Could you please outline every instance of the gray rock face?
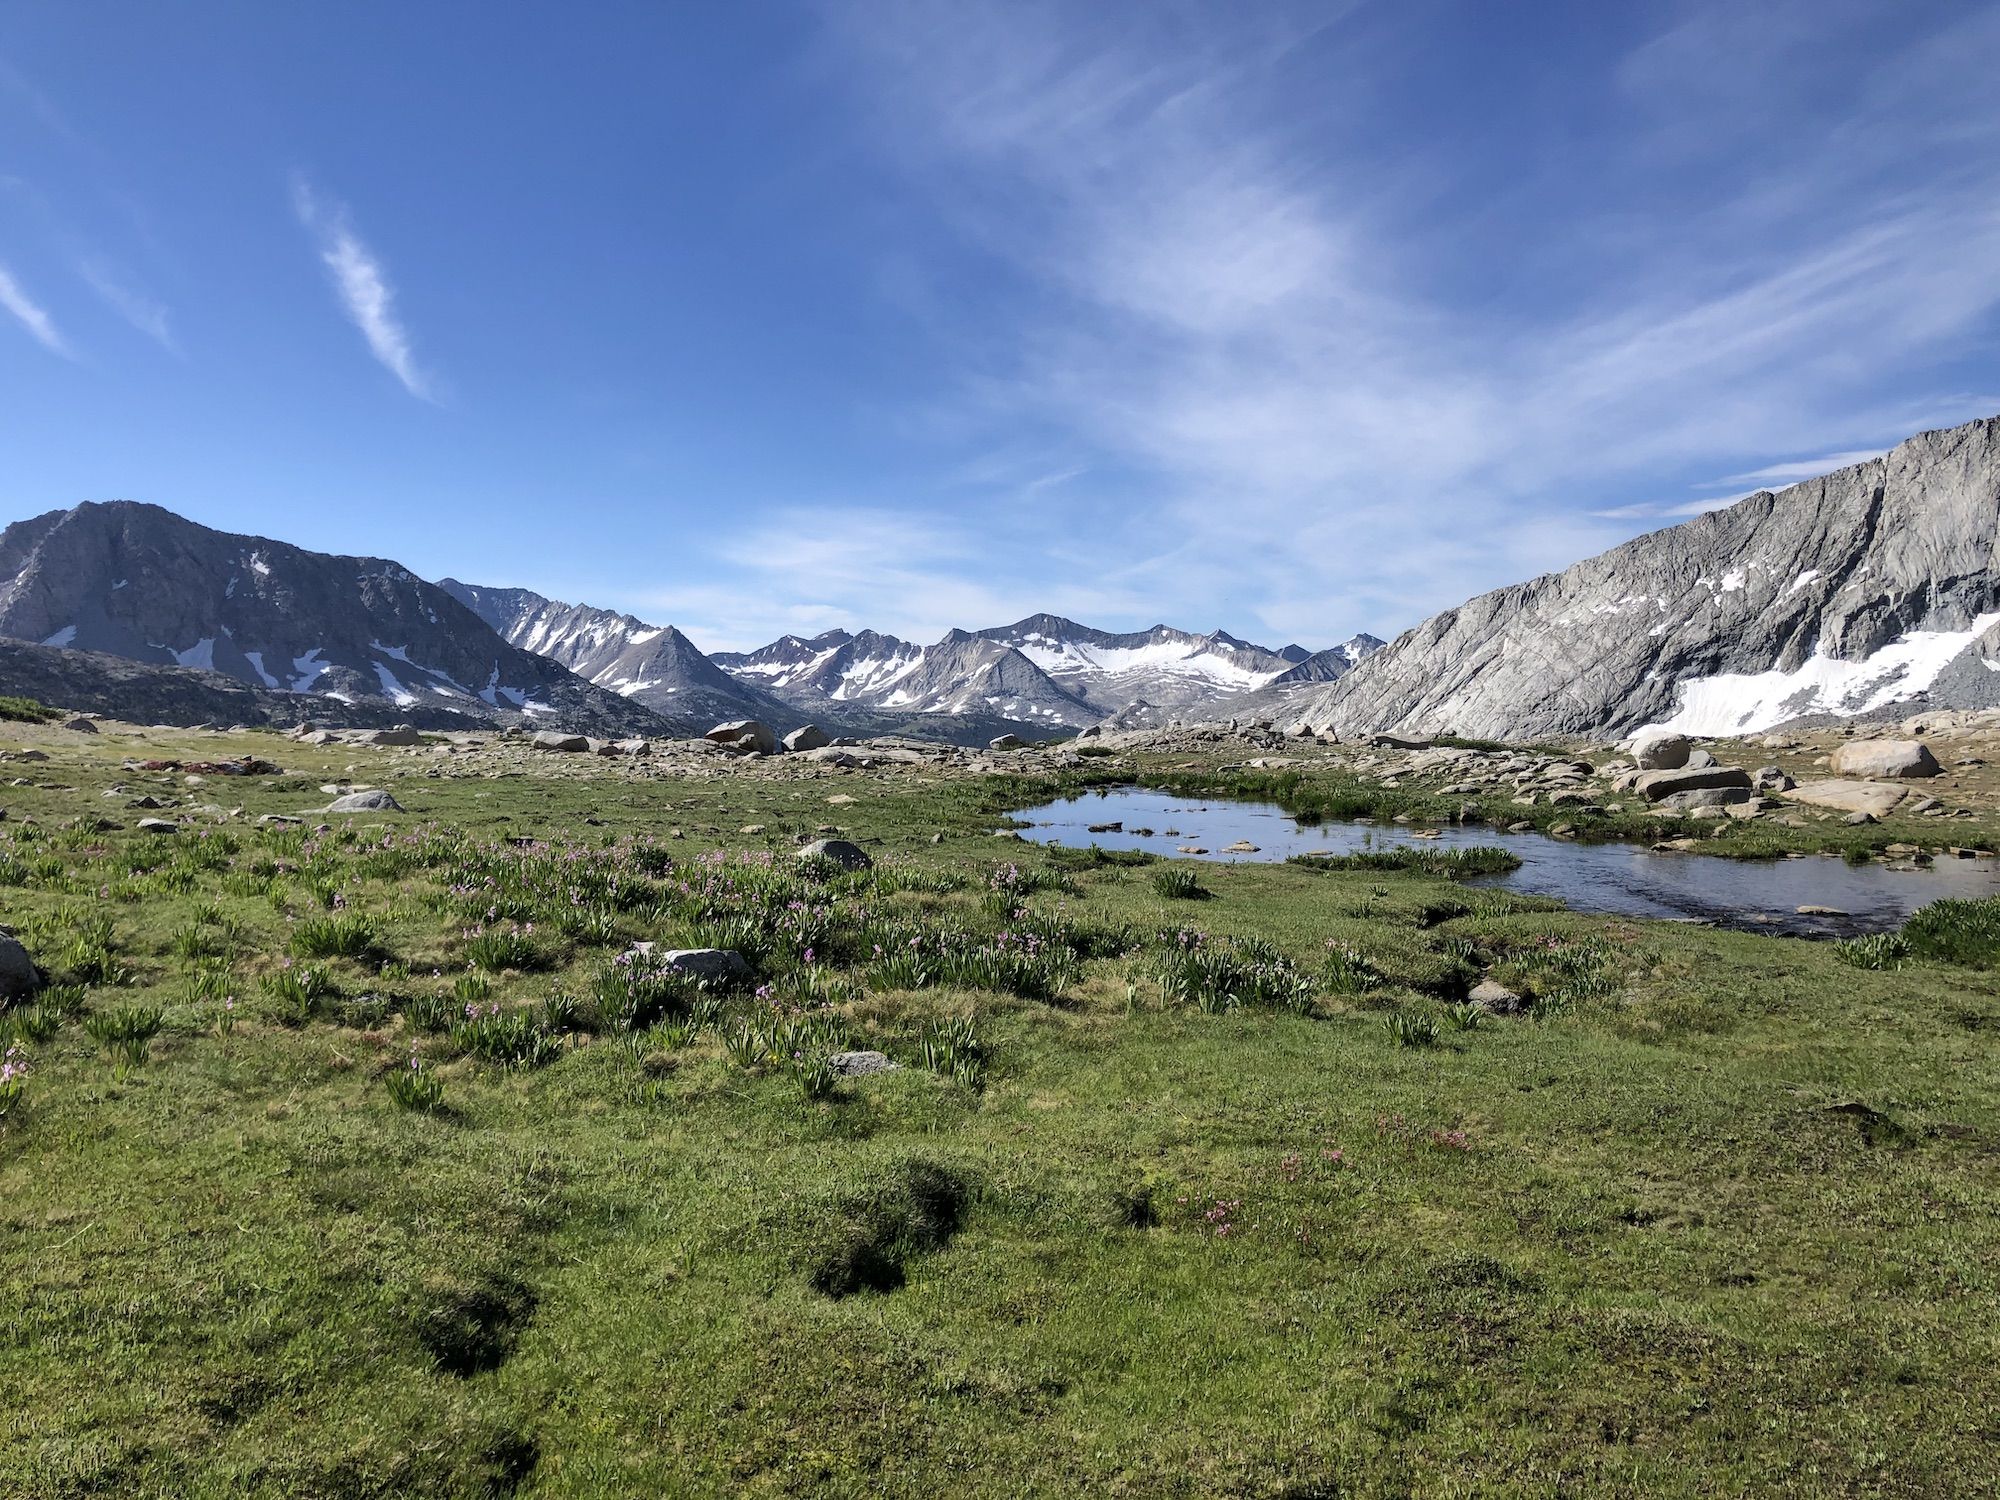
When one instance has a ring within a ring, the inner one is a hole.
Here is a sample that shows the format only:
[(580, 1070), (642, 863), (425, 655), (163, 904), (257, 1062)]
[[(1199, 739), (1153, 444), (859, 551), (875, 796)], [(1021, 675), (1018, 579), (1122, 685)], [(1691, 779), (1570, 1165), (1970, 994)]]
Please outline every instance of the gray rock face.
[(856, 844), (845, 840), (823, 838), (808, 844), (799, 851), (799, 859), (818, 858), (830, 860), (844, 870), (855, 871), (869, 868), (873, 862), (869, 855)]
[(42, 988), (43, 980), (41, 973), (24, 947), (10, 932), (0, 928), (0, 999), (10, 1004), (31, 997)]
[[(102, 654), (162, 668), (194, 670), (290, 700), (289, 723), (309, 705), (313, 716), (343, 712), (345, 704), (400, 708), (413, 723), (428, 714), (486, 721), (540, 702), (570, 719), (641, 732), (658, 726), (649, 711), (588, 684), (553, 662), (511, 646), (460, 601), (391, 560), (318, 554), (272, 539), (217, 532), (155, 506), (122, 502), (85, 504), (15, 523), (0, 534), (0, 635), (57, 649)], [(264, 714), (230, 713), (227, 720), (267, 720)], [(130, 715), (134, 707), (118, 704), (109, 711)]]
[[(1984, 667), (2000, 658), (2000, 571), (1994, 568), (1994, 536), (2000, 532), (2000, 417), (1913, 437), (1886, 455), (1650, 534), (1555, 574), (1494, 591), (1424, 621), (1293, 712), (1295, 720), (1342, 731), (1456, 732), (1490, 738), (1624, 733), (1655, 722), (1702, 735), (1752, 733), (1807, 711), (1846, 712), (1930, 690), (1929, 706), (1982, 707), (2000, 700), (2000, 675)], [(1958, 651), (1940, 671), (1886, 647), (1915, 631), (1947, 633)], [(1816, 653), (1854, 666), (1834, 688), (1816, 687), (1805, 667)]]
[(376, 811), (400, 812), (404, 810), (389, 791), (378, 789), (351, 792), (338, 797), (324, 809), (329, 813), (352, 813)]
[(1692, 746), (1686, 736), (1669, 732), (1659, 731), (1639, 736), (1633, 743), (1632, 756), (1635, 763), (1641, 770), (1670, 770), (1683, 768), (1687, 765)]
[(1830, 757), (1830, 769), (1838, 775), (1890, 779), (1926, 778), (1941, 774), (1942, 768), (1924, 742), (1912, 740), (1859, 740), (1837, 746)]
[(1739, 788), (1748, 791), (1753, 785), (1748, 773), (1738, 768), (1712, 767), (1707, 768), (1653, 771), (1643, 773), (1637, 777), (1634, 788), (1650, 802), (1659, 802), (1677, 794), (1717, 789)]

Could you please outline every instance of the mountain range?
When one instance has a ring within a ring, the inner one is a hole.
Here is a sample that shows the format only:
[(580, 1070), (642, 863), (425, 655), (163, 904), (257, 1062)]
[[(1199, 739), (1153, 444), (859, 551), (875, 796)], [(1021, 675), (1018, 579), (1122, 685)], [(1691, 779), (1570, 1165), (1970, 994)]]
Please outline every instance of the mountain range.
[[(401, 719), (427, 727), (528, 720), (609, 733), (699, 734), (718, 721), (756, 717), (782, 731), (812, 720), (832, 732), (917, 734), (976, 743), (1006, 731), (1059, 736), (1139, 707), (1165, 705), (1197, 715), (1314, 660), (1296, 645), (1273, 652), (1219, 632), (1202, 636), (1164, 626), (1120, 636), (1047, 614), (923, 646), (871, 631), (782, 639), (750, 653), (706, 655), (675, 627), (522, 589), (424, 580), (394, 561), (313, 553), (278, 540), (213, 531), (158, 507), (121, 501), (80, 505), (13, 524), (0, 537), (0, 637), (12, 638), (0, 670), (82, 707), (129, 701), (203, 717)], [(1373, 642), (1351, 643), (1340, 667)]]
[(1606, 737), (1660, 724), (1703, 735), (1748, 734), (1805, 714), (1874, 715), (1906, 706), (2000, 707), (2000, 417), (1914, 436), (1882, 456), (1701, 515), (1542, 577), (1485, 593), (1383, 643), (1367, 634), (1316, 654), (1168, 627), (1113, 634), (1047, 613), (922, 644), (869, 630), (783, 637), (751, 652), (705, 654), (674, 627), (521, 589), (426, 581), (391, 560), (318, 554), (272, 539), (215, 532), (153, 505), (93, 502), (14, 523), (0, 537), (0, 692), (42, 691), (74, 706), (210, 717), (401, 719), (424, 726), (529, 721), (604, 733), (695, 734), (725, 719), (759, 718), (782, 730), (810, 721), (835, 734), (915, 733), (973, 744), (1002, 731), (1053, 739), (1089, 726), (1258, 718), (1348, 735), (1379, 731), (1518, 739), (1567, 734)]

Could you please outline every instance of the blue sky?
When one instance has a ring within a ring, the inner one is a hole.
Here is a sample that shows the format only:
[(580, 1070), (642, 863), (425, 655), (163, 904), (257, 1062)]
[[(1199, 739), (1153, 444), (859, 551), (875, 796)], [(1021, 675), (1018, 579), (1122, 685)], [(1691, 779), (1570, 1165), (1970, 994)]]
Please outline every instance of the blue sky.
[(1946, 4), (1351, 4), (897, 3), (148, 5), (69, 0), (0, 10), (0, 521), (114, 496), (161, 503), (207, 524), (632, 610), (721, 648), (848, 624), (927, 639), (1048, 608), (1115, 629), (1167, 622), (1319, 647), (1366, 628), (1387, 636), (1478, 591), (1546, 571), (1739, 494), (1877, 451), (1912, 431), (2000, 412), (2000, 7)]

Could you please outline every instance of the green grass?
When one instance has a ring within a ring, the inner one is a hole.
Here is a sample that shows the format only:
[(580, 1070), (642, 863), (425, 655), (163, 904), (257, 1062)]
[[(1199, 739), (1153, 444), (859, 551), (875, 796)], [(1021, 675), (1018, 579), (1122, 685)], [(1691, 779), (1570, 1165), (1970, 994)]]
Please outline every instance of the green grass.
[(1479, 875), (1505, 873), (1520, 867), (1521, 859), (1505, 849), (1489, 846), (1447, 847), (1425, 846), (1393, 846), (1339, 855), (1293, 855), (1288, 862), (1309, 868), (1333, 871), (1414, 871), (1442, 878), (1463, 879)]
[[(1854, 968), (1830, 945), (1588, 916), (1411, 870), (1212, 865), (1198, 905), (1156, 889), (1152, 868), (1073, 859), (989, 836), (1020, 784), (871, 776), (656, 778), (610, 763), (560, 775), (397, 777), (398, 826), (272, 831), (249, 820), (291, 807), (357, 752), (283, 751), (290, 776), (242, 788), (245, 818), (186, 850), (57, 827), (127, 774), (117, 745), (63, 752), (0, 822), (0, 899), (57, 982), (19, 1046), (30, 1067), (0, 1126), (0, 1495), (1739, 1495), (1973, 1496), (1993, 1493), (2000, 1356), (2000, 985), (1974, 913), (1932, 916), (1919, 961)], [(631, 941), (726, 933), (755, 957), (745, 983), (703, 985), (623, 955)], [(830, 821), (871, 844), (876, 868), (850, 876), (797, 871), (794, 839)], [(89, 1028), (158, 1009), (143, 1065), (110, 1066)], [(472, 968), (474, 940), (518, 932), (540, 964)], [(1463, 997), (1489, 975), (1524, 998), (1522, 1016), (1474, 1014)], [(830, 1076), (831, 1051), (880, 1049), (901, 1066), (864, 1079)]]

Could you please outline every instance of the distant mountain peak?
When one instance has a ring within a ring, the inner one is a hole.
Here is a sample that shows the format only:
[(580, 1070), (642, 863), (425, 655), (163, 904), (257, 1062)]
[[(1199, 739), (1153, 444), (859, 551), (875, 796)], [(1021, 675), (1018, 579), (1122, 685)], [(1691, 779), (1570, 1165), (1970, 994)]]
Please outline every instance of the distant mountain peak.
[(341, 703), (380, 702), (394, 708), (464, 715), (469, 722), (537, 712), (585, 726), (656, 731), (660, 723), (642, 709), (593, 688), (555, 664), (509, 644), (456, 598), (389, 559), (316, 553), (273, 539), (215, 531), (153, 504), (95, 501), (14, 524), (0, 536), (0, 634), (52, 647), (220, 674), (263, 691)]
[(717, 721), (755, 716), (789, 728), (800, 721), (789, 705), (719, 667), (674, 626), (651, 624), (629, 614), (553, 600), (527, 589), (477, 586), (446, 578), (439, 586), (472, 609), (505, 639), (523, 649), (554, 660), (598, 686), (645, 705), (689, 732), (701, 732)]

